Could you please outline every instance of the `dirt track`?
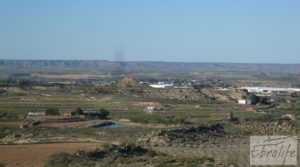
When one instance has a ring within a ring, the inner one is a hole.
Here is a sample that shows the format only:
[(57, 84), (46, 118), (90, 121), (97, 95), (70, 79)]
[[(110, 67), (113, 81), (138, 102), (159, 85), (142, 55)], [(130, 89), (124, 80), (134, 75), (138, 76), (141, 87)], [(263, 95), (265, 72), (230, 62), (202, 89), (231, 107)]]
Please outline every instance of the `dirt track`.
[(55, 143), (51, 144), (39, 144), (17, 145), (0, 145), (0, 162), (4, 162), (6, 167), (40, 167), (44, 166), (45, 163), (50, 155), (57, 153), (63, 152), (72, 153), (76, 152), (78, 150), (93, 150), (102, 146), (102, 144), (100, 143)]

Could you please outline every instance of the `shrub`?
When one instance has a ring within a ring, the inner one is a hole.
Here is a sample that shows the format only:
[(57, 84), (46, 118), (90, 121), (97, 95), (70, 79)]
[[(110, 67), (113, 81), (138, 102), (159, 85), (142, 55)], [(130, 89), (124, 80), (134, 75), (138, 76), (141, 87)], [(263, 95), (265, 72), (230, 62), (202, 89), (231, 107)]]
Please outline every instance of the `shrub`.
[(99, 110), (99, 118), (102, 119), (107, 119), (108, 115), (109, 115), (109, 111), (103, 108)]
[(60, 115), (59, 110), (58, 108), (48, 108), (47, 110), (46, 108), (46, 113), (44, 114), (49, 115)]
[(83, 115), (83, 110), (82, 109), (78, 107), (78, 108), (75, 109), (75, 114), (78, 115)]
[(17, 119), (18, 117), (18, 115), (13, 113), (9, 113), (3, 112), (5, 113), (0, 113), (0, 119)]
[(109, 115), (109, 111), (105, 109), (101, 108), (100, 110), (96, 112), (90, 113), (85, 114), (85, 115), (87, 118), (96, 119), (107, 119), (108, 115)]
[(54, 155), (50, 156), (50, 158), (49, 158), (46, 166), (61, 167), (68, 167), (71, 162), (72, 162), (72, 158), (70, 154), (66, 153), (61, 153)]
[(252, 94), (252, 96), (251, 94), (249, 98), (251, 101), (251, 103), (255, 105), (255, 104), (259, 103), (259, 99), (260, 100), (258, 96)]

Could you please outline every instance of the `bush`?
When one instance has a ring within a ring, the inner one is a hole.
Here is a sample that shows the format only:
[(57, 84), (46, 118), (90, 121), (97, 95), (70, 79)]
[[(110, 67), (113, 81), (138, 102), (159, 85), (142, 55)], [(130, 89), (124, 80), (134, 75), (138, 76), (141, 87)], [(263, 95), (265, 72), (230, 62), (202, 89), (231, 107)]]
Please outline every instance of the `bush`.
[(28, 80), (23, 80), (19, 82), (19, 87), (24, 88), (31, 87), (33, 84), (33, 82)]
[(102, 119), (107, 119), (108, 115), (109, 115), (109, 111), (103, 108), (99, 110), (99, 118)]
[(109, 115), (109, 111), (105, 109), (102, 108), (97, 112), (85, 114), (86, 117), (93, 119), (107, 119), (108, 115)]
[(148, 150), (143, 148), (140, 146), (132, 145), (128, 145), (125, 144), (121, 145), (117, 148), (117, 152), (122, 156), (126, 157), (131, 156), (140, 156), (146, 154)]
[(59, 110), (58, 108), (48, 108), (47, 110), (46, 108), (46, 113), (44, 114), (49, 115), (60, 115)]
[(72, 161), (72, 156), (70, 154), (66, 153), (58, 153), (60, 154), (56, 154), (49, 157), (48, 161), (46, 166), (61, 167), (68, 167), (69, 165)]
[(229, 117), (230, 118), (228, 118), (230, 122), (240, 123), (238, 122), (240, 122), (238, 117), (235, 117), (233, 114), (233, 112), (230, 112)]
[(18, 117), (18, 115), (13, 113), (9, 113), (3, 112), (5, 113), (0, 113), (0, 119), (17, 119)]
[(212, 166), (216, 166), (214, 158), (205, 157), (197, 158), (184, 158), (176, 157), (152, 150), (143, 148), (139, 146), (128, 144), (121, 144), (120, 146), (112, 145), (105, 149), (88, 152), (78, 152), (75, 154), (71, 154), (61, 153), (50, 157), (45, 167), (65, 167), (70, 166), (77, 167), (82, 166), (86, 167), (103, 166), (146, 166), (150, 164), (153, 166)]
[(270, 104), (269, 100), (271, 100), (267, 97), (263, 96), (261, 97), (259, 97), (259, 103), (266, 105), (269, 105)]
[(83, 115), (83, 110), (82, 109), (78, 107), (78, 108), (75, 109), (75, 114), (78, 115)]
[(251, 94), (253, 95), (250, 95), (249, 99), (250, 99), (252, 104), (257, 105), (255, 104), (259, 103), (260, 100), (258, 96)]
[(10, 126), (5, 126), (1, 125), (0, 128), (0, 139), (1, 139), (7, 136), (8, 135), (9, 135), (17, 131), (16, 127)]

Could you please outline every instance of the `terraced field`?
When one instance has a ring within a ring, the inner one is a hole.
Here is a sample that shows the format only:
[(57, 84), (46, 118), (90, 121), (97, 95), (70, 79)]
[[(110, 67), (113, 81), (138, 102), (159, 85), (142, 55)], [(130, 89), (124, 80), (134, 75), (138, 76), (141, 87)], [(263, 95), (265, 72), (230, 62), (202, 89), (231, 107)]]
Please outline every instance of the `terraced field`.
[[(32, 167), (43, 166), (50, 155), (62, 152), (74, 153), (79, 150), (92, 150), (101, 147), (102, 143), (86, 143), (90, 142), (121, 143), (135, 143), (140, 136), (147, 134), (155, 130), (160, 130), (174, 128), (196, 126), (204, 123), (219, 122), (226, 122), (229, 113), (233, 112), (234, 116), (240, 118), (241, 123), (246, 118), (261, 116), (261, 113), (249, 112), (249, 108), (254, 111), (263, 106), (252, 106), (238, 105), (232, 102), (212, 101), (204, 98), (199, 100), (191, 99), (183, 99), (154, 97), (122, 89), (118, 92), (110, 93), (102, 93), (92, 92), (97, 89), (93, 86), (89, 87), (76, 87), (70, 86), (63, 89), (56, 88), (30, 89), (24, 89), (22, 93), (13, 91), (0, 95), (0, 113), (6, 113), (18, 115), (20, 117), (15, 122), (11, 119), (4, 119), (0, 121), (2, 129), (3, 143), (9, 144), (24, 143), (21, 145), (0, 145), (0, 163), (4, 162), (7, 167), (22, 166)], [(109, 111), (109, 120), (104, 120), (113, 122), (121, 126), (121, 128), (112, 129), (94, 128), (89, 125), (99, 124), (102, 120), (93, 120), (74, 122), (47, 122), (43, 120), (50, 119), (57, 120), (66, 118), (62, 113), (75, 110), (78, 106), (84, 109), (98, 109), (103, 108)], [(224, 150), (218, 160), (221, 162), (226, 161), (231, 161), (239, 162), (245, 159), (246, 155), (240, 159), (234, 159), (238, 156), (229, 154), (233, 147), (221, 148), (214, 146), (213, 151), (209, 152), (210, 147), (204, 148), (199, 147), (195, 148), (184, 148), (181, 146), (168, 147), (164, 146), (158, 146), (153, 149), (172, 155), (195, 155), (213, 157), (220, 150)], [(45, 112), (47, 108), (55, 107), (59, 109), (61, 116), (48, 116), (25, 118), (28, 112)], [(19, 129), (18, 126), (22, 120), (40, 120), (41, 123), (24, 129)], [(160, 109), (149, 112), (144, 109), (148, 106), (158, 106)], [(237, 143), (243, 147), (246, 143)], [(58, 142), (52, 144), (44, 144), (49, 142)], [(78, 139), (92, 139), (82, 141)], [(43, 144), (32, 144), (34, 142)]]
[[(0, 96), (0, 113), (2, 112), (14, 113), (20, 116), (26, 116), (27, 113), (33, 111), (42, 112), (51, 107), (58, 107), (61, 113), (65, 111), (73, 111), (76, 107), (87, 108), (104, 108), (110, 111), (110, 116), (113, 118), (127, 118), (133, 115), (141, 115), (145, 114), (144, 109), (147, 105), (136, 105), (140, 103), (153, 103), (161, 105), (164, 109), (153, 113), (163, 116), (175, 115), (180, 116), (188, 116), (199, 119), (209, 119), (207, 120), (216, 119), (214, 120), (226, 119), (229, 112), (232, 111), (238, 114), (242, 112), (245, 113), (247, 107), (243, 106), (239, 106), (230, 103), (210, 104), (204, 101), (193, 100), (189, 101), (177, 101), (165, 99), (153, 98), (146, 96), (117, 95), (113, 94), (96, 94), (84, 93), (80, 94), (69, 92), (60, 92), (60, 90), (56, 90), (48, 94), (48, 90), (28, 90), (25, 95), (17, 95), (13, 93), (9, 96)], [(163, 105), (174, 105), (175, 107), (171, 109), (164, 108)]]

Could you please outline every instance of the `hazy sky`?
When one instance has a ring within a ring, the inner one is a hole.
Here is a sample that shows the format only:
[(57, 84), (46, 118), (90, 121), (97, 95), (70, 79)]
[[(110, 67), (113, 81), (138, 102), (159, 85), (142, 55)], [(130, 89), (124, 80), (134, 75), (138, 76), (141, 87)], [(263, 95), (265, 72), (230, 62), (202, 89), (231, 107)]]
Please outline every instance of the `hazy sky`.
[(223, 62), (300, 63), (300, 0), (294, 0), (170, 0), (0, 0), (0, 59), (84, 59), (138, 61), (171, 61), (200, 62)]

